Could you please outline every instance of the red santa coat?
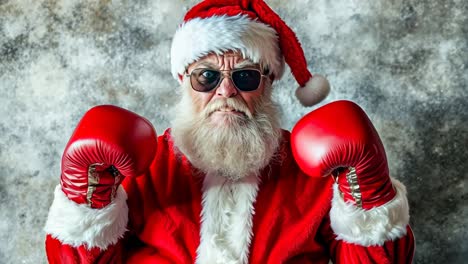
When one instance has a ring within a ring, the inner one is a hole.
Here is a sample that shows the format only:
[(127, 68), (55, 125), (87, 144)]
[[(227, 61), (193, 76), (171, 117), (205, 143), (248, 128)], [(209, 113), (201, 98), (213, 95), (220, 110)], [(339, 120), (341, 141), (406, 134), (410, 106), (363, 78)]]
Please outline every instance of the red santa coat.
[[(333, 181), (332, 177), (312, 178), (301, 173), (291, 154), (288, 132), (284, 132), (279, 154), (261, 173), (260, 177), (244, 181), (241, 187), (235, 186), (226, 191), (222, 181), (207, 181), (206, 176), (192, 166), (186, 158), (175, 150), (168, 130), (158, 140), (158, 152), (148, 172), (140, 177), (124, 180), (123, 185), (128, 198), (124, 207), (128, 205), (128, 222), (125, 228), (111, 226), (104, 231), (104, 245), (89, 241), (98, 238), (83, 237), (71, 238), (61, 235), (64, 230), (57, 230), (50, 226), (58, 225), (53, 218), (53, 203), (46, 228), (47, 235), (46, 244), (48, 259), (51, 263), (265, 263), (328, 263), (330, 259), (335, 263), (411, 263), (414, 250), (414, 239), (408, 224), (394, 223), (398, 228), (388, 229), (393, 235), (385, 234), (377, 239), (377, 245), (366, 245), (366, 238), (349, 241), (331, 227), (330, 211), (333, 199), (340, 199), (333, 190)], [(229, 203), (229, 192), (248, 193)], [(76, 229), (99, 236), (99, 227), (94, 230)], [(123, 218), (114, 207), (112, 214), (118, 218)], [(343, 223), (354, 228), (357, 223)], [(358, 236), (369, 236), (363, 230)], [(236, 202), (246, 204), (239, 207)]]

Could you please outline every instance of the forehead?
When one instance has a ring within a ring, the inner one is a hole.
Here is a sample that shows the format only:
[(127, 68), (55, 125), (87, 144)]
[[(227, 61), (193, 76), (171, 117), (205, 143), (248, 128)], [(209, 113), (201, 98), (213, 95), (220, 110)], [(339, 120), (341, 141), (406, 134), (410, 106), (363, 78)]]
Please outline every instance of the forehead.
[(252, 60), (243, 58), (243, 56), (237, 52), (230, 51), (220, 54), (211, 53), (202, 57), (190, 65), (188, 68), (199, 67), (197, 66), (218, 67), (226, 63), (234, 65), (237, 68), (249, 66), (255, 67), (259, 65), (255, 63)]

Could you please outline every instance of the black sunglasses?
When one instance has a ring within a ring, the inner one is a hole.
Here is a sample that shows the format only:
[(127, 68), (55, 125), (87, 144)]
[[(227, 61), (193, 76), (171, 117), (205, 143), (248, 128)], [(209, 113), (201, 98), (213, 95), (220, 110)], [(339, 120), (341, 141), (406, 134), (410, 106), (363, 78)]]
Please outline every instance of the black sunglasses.
[(186, 74), (185, 76), (190, 78), (191, 85), (194, 90), (200, 92), (209, 92), (218, 87), (224, 77), (223, 72), (227, 72), (231, 73), (228, 76), (232, 81), (235, 87), (239, 90), (245, 92), (254, 91), (259, 87), (264, 76), (258, 69), (251, 69), (219, 70), (212, 69), (206, 68), (198, 68), (193, 70), (190, 74)]

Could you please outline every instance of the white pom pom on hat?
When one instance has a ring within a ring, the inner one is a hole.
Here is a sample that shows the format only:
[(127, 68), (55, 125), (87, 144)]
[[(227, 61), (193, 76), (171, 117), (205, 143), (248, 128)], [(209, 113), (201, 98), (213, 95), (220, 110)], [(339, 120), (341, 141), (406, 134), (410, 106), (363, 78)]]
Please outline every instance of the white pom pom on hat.
[(303, 87), (298, 87), (296, 90), (296, 96), (302, 105), (307, 106), (311, 106), (316, 104), (320, 102), (326, 98), (330, 91), (330, 86), (328, 80), (324, 77), (320, 75), (316, 74), (312, 77), (311, 77)]
[(283, 76), (285, 61), (289, 66), (292, 73), (300, 87), (296, 91), (296, 96), (304, 106), (311, 106), (320, 102), (327, 96), (331, 88), (325, 77), (318, 75), (312, 76), (307, 67), (307, 63), (301, 46), (295, 34), (277, 14), (262, 0), (206, 0), (191, 8), (184, 18), (184, 22), (180, 25), (174, 36), (171, 49), (171, 72), (176, 79), (185, 73), (187, 67), (192, 63), (210, 53), (221, 54), (228, 51), (237, 51), (254, 62), (265, 64), (277, 80)]

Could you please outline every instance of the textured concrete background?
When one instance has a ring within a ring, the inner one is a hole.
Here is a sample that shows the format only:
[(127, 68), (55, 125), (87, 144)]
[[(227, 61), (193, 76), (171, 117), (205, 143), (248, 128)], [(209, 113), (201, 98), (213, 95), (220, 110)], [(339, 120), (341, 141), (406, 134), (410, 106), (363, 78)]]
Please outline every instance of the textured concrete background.
[[(151, 120), (160, 134), (169, 124), (171, 108), (178, 97), (177, 84), (169, 74), (169, 54), (171, 39), (178, 23), (185, 12), (195, 1), (168, 0), (160, 1), (134, 1), (0, 0), (0, 263), (41, 263), (46, 261), (43, 246), (44, 234), (42, 230), (52, 198), (52, 192), (59, 179), (61, 153), (79, 118), (90, 107), (99, 104), (115, 104), (135, 111)], [(468, 258), (467, 148), (468, 142), (468, 17), (467, 0), (429, 0), (423, 1), (401, 0), (382, 1), (366, 0), (303, 0), (291, 1), (269, 0), (270, 4), (296, 32), (303, 45), (312, 70), (327, 75), (332, 85), (332, 91), (325, 103), (338, 99), (353, 99), (366, 110), (380, 133), (387, 150), (392, 174), (408, 186), (411, 209), (411, 223), (417, 239), (416, 263), (465, 263)], [(289, 73), (276, 85), (275, 96), (283, 108), (283, 127), (290, 129), (297, 120), (311, 109), (302, 108), (294, 97), (295, 82)]]

